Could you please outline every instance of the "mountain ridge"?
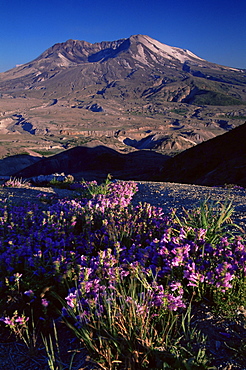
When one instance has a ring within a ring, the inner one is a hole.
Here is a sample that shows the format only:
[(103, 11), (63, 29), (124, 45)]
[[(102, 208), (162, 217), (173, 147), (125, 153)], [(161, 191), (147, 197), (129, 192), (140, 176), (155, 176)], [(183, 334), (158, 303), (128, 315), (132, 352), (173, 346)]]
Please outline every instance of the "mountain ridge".
[[(129, 62), (128, 58), (135, 62), (135, 67), (140, 68), (144, 65), (151, 68), (155, 68), (159, 64), (165, 63), (167, 68), (174, 68), (176, 63), (183, 65), (180, 69), (185, 73), (190, 73), (193, 67), (205, 68), (209, 66), (217, 70), (236, 72), (240, 72), (241, 70), (208, 62), (197, 56), (189, 50), (171, 46), (164, 44), (145, 35), (132, 35), (132, 36), (114, 41), (105, 41), (98, 43), (91, 43), (84, 41), (70, 39), (62, 43), (58, 43), (53, 45), (32, 61), (19, 66), (5, 72), (0, 73), (1, 80), (14, 79), (22, 78), (34, 73), (38, 77), (41, 73), (41, 76), (32, 82), (40, 82), (55, 76), (57, 72), (70, 67), (77, 67), (89, 63), (103, 63), (110, 59), (114, 59), (121, 54), (126, 54), (124, 58), (125, 62), (123, 68), (128, 71), (132, 70), (132, 66)], [(54, 75), (47, 73), (47, 68)], [(46, 75), (42, 74), (45, 69)], [(197, 75), (203, 76), (201, 72)]]
[(133, 43), (143, 44), (148, 47), (149, 50), (160, 51), (170, 57), (175, 58), (172, 54), (180, 58), (182, 57), (181, 61), (186, 60), (197, 59), (202, 61), (206, 61), (188, 50), (170, 46), (159, 42), (146, 35), (132, 35), (132, 36), (114, 41), (107, 41), (92, 43), (82, 40), (69, 39), (66, 41), (61, 43), (57, 43), (47, 49), (31, 62), (20, 65), (11, 69), (12, 70), (18, 68), (20, 69), (32, 66), (33, 62), (38, 61), (43, 58), (48, 58), (53, 55), (62, 58), (59, 54), (61, 51), (65, 54), (61, 55), (71, 61), (71, 66), (74, 63), (79, 64), (79, 63), (99, 61), (100, 60), (94, 60), (90, 55), (90, 51), (94, 49), (94, 54), (103, 50), (109, 51), (113, 51), (113, 56), (115, 56), (117, 52), (127, 51)]

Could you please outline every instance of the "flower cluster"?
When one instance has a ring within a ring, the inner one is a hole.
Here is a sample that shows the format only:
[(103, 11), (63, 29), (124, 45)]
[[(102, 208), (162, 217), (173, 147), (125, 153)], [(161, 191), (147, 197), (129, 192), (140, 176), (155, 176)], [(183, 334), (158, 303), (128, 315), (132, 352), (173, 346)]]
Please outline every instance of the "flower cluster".
[[(33, 300), (46, 286), (52, 286), (63, 291), (70, 284), (66, 299), (68, 307), (82, 310), (84, 319), (89, 317), (91, 309), (97, 308), (97, 315), (102, 315), (107, 301), (113, 297), (118, 301), (124, 299), (129, 302), (133, 302), (140, 312), (154, 312), (159, 309), (164, 310), (175, 311), (184, 306), (191, 293), (195, 290), (201, 295), (215, 290), (223, 293), (229, 289), (233, 289), (237, 282), (245, 278), (246, 270), (246, 247), (242, 237), (235, 237), (233, 241), (223, 237), (218, 244), (207, 243), (205, 229), (193, 229), (192, 233), (174, 223), (172, 216), (164, 214), (162, 209), (153, 207), (148, 204), (140, 204), (134, 208), (131, 204), (131, 200), (137, 189), (136, 183), (117, 181), (108, 184), (106, 194), (95, 194), (90, 199), (86, 198), (70, 200), (64, 199), (55, 201), (45, 212), (38, 204), (9, 205), (5, 203), (0, 204), (0, 288), (2, 296), (13, 288), (26, 295), (30, 293)], [(130, 287), (133, 280), (138, 284), (137, 297), (129, 295), (127, 291), (123, 294), (121, 287)], [(41, 304), (45, 307), (49, 306), (49, 301), (43, 296)], [(147, 298), (141, 303), (143, 294)], [(16, 281), (17, 274), (22, 277)]]
[[(120, 264), (120, 255), (116, 256), (110, 248), (104, 251), (100, 251), (96, 257), (81, 256), (81, 266), (76, 287), (71, 289), (66, 299), (68, 307), (78, 314), (77, 319), (80, 321), (88, 320), (92, 310), (97, 316), (101, 316), (105, 315), (106, 306), (105, 303), (109, 300), (119, 301), (123, 300), (136, 306), (139, 314), (144, 312), (149, 315), (150, 311), (156, 313), (157, 309), (162, 311), (165, 310), (175, 311), (181, 307), (185, 307), (183, 300), (183, 290), (180, 282), (171, 282), (164, 288), (163, 284), (159, 284), (153, 276), (151, 271), (142, 267), (138, 262), (127, 264)], [(132, 294), (131, 285), (137, 283), (137, 293), (133, 298)], [(64, 308), (62, 313), (66, 314), (66, 308)], [(82, 311), (84, 316), (79, 316)], [(127, 287), (126, 291), (123, 287)]]

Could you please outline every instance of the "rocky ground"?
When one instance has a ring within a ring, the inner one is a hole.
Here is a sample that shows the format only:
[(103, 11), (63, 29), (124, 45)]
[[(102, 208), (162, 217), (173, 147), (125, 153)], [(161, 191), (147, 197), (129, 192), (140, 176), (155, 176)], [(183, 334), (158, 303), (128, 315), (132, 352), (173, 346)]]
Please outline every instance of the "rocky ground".
[(204, 200), (209, 199), (214, 202), (220, 201), (221, 202), (232, 202), (234, 208), (233, 221), (245, 230), (246, 226), (246, 190), (242, 188), (232, 187), (225, 188), (219, 187), (210, 187), (195, 185), (160, 182), (152, 182), (142, 181), (138, 183), (138, 191), (135, 195), (132, 202), (133, 204), (137, 204), (139, 202), (146, 202), (152, 205), (163, 208), (165, 212), (169, 212), (172, 208), (177, 209), (177, 214), (182, 214), (182, 209), (184, 208), (188, 210), (197, 206)]

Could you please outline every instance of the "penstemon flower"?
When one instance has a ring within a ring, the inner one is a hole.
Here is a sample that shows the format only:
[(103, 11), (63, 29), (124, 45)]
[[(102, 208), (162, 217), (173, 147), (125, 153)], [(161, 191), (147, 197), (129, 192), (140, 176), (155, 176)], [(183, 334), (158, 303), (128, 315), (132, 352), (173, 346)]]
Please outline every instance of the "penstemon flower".
[[(1, 297), (8, 297), (17, 292), (26, 305), (31, 308), (41, 302), (41, 309), (46, 312), (47, 307), (52, 308), (51, 298), (36, 299), (46, 288), (59, 290), (66, 298), (62, 311), (63, 315), (73, 317), (77, 329), (84, 329), (86, 325), (94, 328), (107, 318), (113, 319), (113, 314), (119, 328), (127, 325), (130, 317), (134, 320), (132, 327), (137, 328), (156, 323), (167, 315), (175, 317), (185, 308), (193, 293), (197, 291), (196, 297), (212, 292), (226, 293), (244, 283), (246, 272), (246, 242), (240, 237), (230, 239), (225, 236), (215, 243), (208, 243), (207, 238), (208, 230), (203, 228), (185, 227), (174, 222), (171, 215), (166, 215), (161, 208), (141, 203), (133, 207), (131, 200), (138, 187), (132, 182), (117, 181), (106, 185), (103, 192), (97, 192), (97, 183), (83, 184), (81, 195), (75, 199), (55, 199), (47, 207), (45, 211), (36, 204), (10, 205), (5, 202), (0, 203), (0, 281)], [(16, 313), (13, 317), (7, 315), (0, 320), (10, 327), (23, 329), (28, 319)], [(88, 188), (95, 193), (83, 197)]]

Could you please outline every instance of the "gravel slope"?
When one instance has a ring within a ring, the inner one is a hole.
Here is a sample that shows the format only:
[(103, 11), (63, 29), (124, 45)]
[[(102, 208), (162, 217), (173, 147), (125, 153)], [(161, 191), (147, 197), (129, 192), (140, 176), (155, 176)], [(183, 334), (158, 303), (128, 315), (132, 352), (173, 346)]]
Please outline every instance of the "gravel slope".
[[(137, 182), (139, 191), (133, 196), (132, 204), (136, 205), (140, 202), (147, 202), (154, 206), (163, 208), (163, 209), (167, 214), (173, 208), (177, 209), (177, 214), (182, 214), (182, 208), (189, 209), (193, 208), (199, 205), (200, 202), (208, 198), (214, 201), (219, 201), (223, 203), (227, 201), (232, 201), (234, 208), (233, 222), (234, 221), (246, 231), (246, 189), (236, 189), (238, 188), (227, 189), (219, 187), (210, 187), (195, 185), (161, 182), (139, 181), (141, 182)], [(38, 187), (31, 187), (27, 188), (0, 188), (0, 200), (3, 200), (7, 198), (14, 203), (22, 203), (25, 201), (35, 203), (39, 202), (38, 195), (40, 194), (53, 195), (61, 198), (66, 197), (72, 198), (79, 195), (79, 193), (75, 191), (70, 191), (65, 189)]]
[(139, 191), (135, 194), (132, 202), (134, 205), (140, 202), (147, 202), (154, 206), (161, 207), (167, 213), (173, 208), (177, 209), (177, 214), (182, 214), (182, 208), (189, 209), (199, 206), (200, 202), (208, 198), (214, 201), (219, 201), (223, 203), (227, 201), (232, 201), (234, 209), (233, 221), (246, 230), (246, 189), (228, 189), (217, 187), (207, 187), (203, 186), (161, 182), (152, 182), (142, 181), (137, 183)]

